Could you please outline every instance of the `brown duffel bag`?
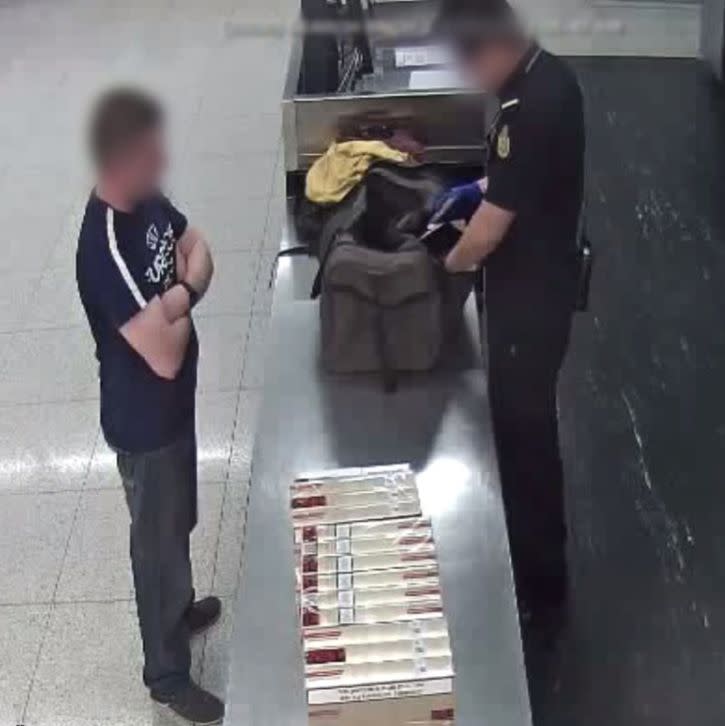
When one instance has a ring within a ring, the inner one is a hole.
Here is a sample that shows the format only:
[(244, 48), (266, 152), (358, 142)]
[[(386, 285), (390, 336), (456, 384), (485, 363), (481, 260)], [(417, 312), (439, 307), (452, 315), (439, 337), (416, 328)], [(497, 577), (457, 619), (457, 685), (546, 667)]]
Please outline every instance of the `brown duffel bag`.
[[(395, 389), (399, 373), (430, 370), (435, 367), (446, 339), (461, 322), (463, 306), (472, 289), (472, 277), (450, 274), (444, 270), (441, 260), (421, 239), (435, 201), (448, 185), (445, 175), (434, 166), (400, 167), (380, 163), (372, 167), (361, 184), (329, 217), (320, 239), (319, 253), (321, 265), (313, 296), (320, 295), (322, 360), (327, 370), (337, 373), (382, 372), (387, 389)], [(442, 231), (444, 247), (454, 245), (459, 233), (452, 228)]]

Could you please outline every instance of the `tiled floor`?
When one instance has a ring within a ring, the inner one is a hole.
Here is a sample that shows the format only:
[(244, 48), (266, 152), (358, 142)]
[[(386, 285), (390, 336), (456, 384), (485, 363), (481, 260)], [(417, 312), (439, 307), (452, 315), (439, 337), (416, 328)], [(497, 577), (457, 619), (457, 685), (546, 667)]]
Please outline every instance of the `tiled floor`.
[(81, 146), (84, 115), (96, 90), (117, 81), (142, 83), (158, 92), (168, 104), (176, 155), (168, 192), (210, 236), (217, 260), (217, 277), (196, 318), (201, 344), (199, 419), (201, 522), (192, 539), (197, 591), (223, 596), (227, 615), (215, 631), (195, 645), (194, 676), (223, 696), (232, 608), (240, 569), (251, 452), (263, 375), (261, 358), (269, 306), (267, 263), (280, 235), (279, 110), (288, 43), (282, 38), (257, 38), (238, 32), (245, 18), (288, 20), (296, 4), (288, 0), (131, 0), (0, 0), (0, 270), (4, 282), (0, 294), (0, 726), (127, 726), (165, 723), (150, 705), (141, 682), (141, 653), (127, 550), (128, 521), (112, 455), (99, 432), (96, 367), (88, 331), (75, 292), (73, 250), (89, 182)]

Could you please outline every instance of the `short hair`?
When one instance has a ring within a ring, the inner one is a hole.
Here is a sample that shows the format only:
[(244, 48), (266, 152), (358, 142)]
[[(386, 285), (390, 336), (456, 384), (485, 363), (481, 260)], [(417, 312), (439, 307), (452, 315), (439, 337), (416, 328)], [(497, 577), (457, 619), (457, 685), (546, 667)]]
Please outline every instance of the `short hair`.
[(441, 0), (439, 13), (436, 23), (436, 30), (464, 54), (469, 54), (494, 41), (514, 41), (523, 39), (525, 35), (520, 19), (508, 0)]
[(104, 92), (96, 102), (91, 115), (88, 131), (88, 140), (91, 157), (97, 166), (103, 166), (126, 149), (142, 135), (163, 125), (164, 115), (162, 106), (154, 97), (142, 90), (130, 87), (120, 87)]

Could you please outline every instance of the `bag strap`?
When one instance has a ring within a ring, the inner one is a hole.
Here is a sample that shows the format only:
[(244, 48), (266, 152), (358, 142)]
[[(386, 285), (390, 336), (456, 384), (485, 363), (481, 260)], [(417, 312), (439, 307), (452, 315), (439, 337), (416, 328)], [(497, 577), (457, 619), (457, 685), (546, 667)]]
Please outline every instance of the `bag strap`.
[(268, 282), (268, 289), (273, 289), (276, 278), (280, 260), (287, 257), (304, 256), (302, 255), (309, 256), (310, 252), (309, 248), (305, 245), (297, 245), (281, 250), (275, 255), (270, 272), (270, 276)]
[(397, 391), (398, 387), (398, 374), (392, 363), (388, 341), (387, 332), (385, 324), (385, 307), (380, 304), (378, 299), (375, 320), (375, 326), (376, 340), (381, 363), (381, 368), (383, 383), (383, 388), (386, 393), (393, 393)]
[(318, 298), (321, 293), (324, 271), (332, 251), (337, 245), (335, 239), (341, 231), (350, 229), (365, 212), (367, 201), (364, 185), (355, 190), (353, 200), (347, 202), (329, 218), (323, 227), (320, 237), (320, 248), (322, 252), (322, 256), (319, 261), (319, 268), (315, 277), (310, 296), (313, 300)]

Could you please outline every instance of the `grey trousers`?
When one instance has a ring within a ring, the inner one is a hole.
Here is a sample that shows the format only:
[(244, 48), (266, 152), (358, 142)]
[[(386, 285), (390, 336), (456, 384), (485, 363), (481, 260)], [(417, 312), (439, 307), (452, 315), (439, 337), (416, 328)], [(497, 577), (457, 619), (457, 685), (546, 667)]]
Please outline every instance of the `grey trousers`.
[(189, 683), (190, 674), (190, 636), (185, 615), (194, 598), (190, 557), (189, 538), (197, 519), (197, 459), (195, 433), (192, 426), (188, 432), (166, 447), (152, 452), (132, 453), (117, 452), (117, 466), (122, 479), (131, 519), (130, 532), (130, 549), (137, 606), (145, 659), (143, 680), (154, 696), (162, 698), (170, 696)]

